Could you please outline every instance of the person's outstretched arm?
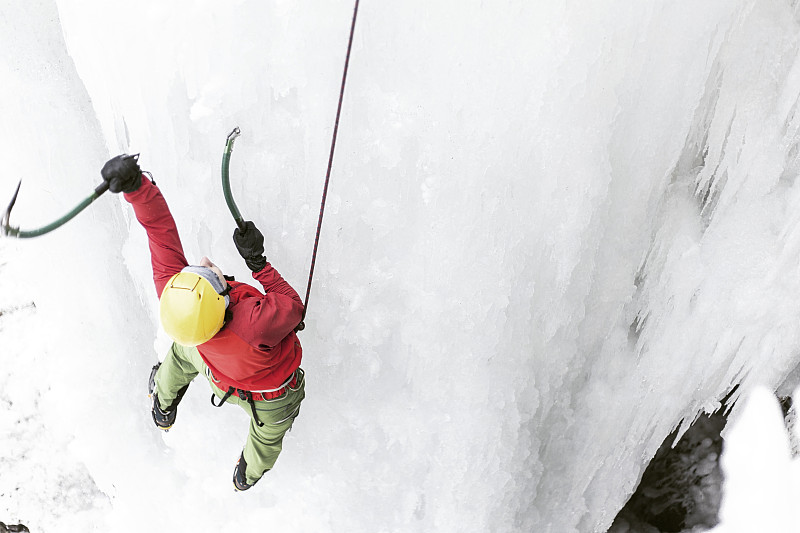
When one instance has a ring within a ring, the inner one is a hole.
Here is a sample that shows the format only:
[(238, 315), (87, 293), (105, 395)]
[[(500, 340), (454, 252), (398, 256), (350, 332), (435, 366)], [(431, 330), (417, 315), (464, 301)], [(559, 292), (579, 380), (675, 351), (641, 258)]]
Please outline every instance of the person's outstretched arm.
[(132, 206), (137, 219), (147, 232), (156, 291), (160, 297), (164, 287), (169, 279), (188, 265), (184, 253), (176, 225), (163, 196), (155, 183), (143, 176), (137, 162), (138, 156), (120, 155), (108, 161), (101, 171), (104, 180), (109, 182), (109, 190), (114, 193), (123, 192), (125, 198)]

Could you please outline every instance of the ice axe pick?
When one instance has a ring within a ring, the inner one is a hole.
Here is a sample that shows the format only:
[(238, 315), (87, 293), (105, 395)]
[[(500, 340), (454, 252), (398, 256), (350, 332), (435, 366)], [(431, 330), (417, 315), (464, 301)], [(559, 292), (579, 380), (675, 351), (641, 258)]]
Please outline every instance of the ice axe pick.
[(45, 226), (31, 230), (20, 230), (19, 227), (14, 227), (10, 225), (10, 215), (16, 201), (21, 185), (21, 179), (12, 198), (0, 222), (0, 233), (4, 236), (19, 238), (31, 238), (46, 234), (60, 227), (73, 218), (108, 190), (109, 184), (105, 181), (96, 187), (92, 194), (82, 201), (73, 209), (68, 213), (55, 221)]

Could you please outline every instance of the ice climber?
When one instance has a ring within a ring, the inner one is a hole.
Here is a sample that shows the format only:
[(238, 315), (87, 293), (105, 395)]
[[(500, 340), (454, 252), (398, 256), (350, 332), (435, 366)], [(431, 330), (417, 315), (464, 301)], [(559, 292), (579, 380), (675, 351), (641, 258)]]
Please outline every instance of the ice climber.
[(219, 406), (226, 402), (240, 405), (251, 417), (248, 437), (233, 474), (233, 486), (240, 491), (248, 489), (273, 467), (281, 451), (283, 438), (297, 416), (304, 396), (304, 371), (300, 368), (302, 349), (294, 330), (302, 318), (303, 304), (297, 293), (265, 259), (262, 233), (248, 220), (244, 230), (234, 229), (233, 239), (239, 253), (266, 294), (247, 284), (236, 282), (205, 257), (198, 264), (190, 266), (185, 257), (176, 225), (165, 200), (154, 181), (143, 175), (138, 164), (138, 156), (121, 155), (108, 160), (100, 172), (113, 193), (123, 192), (148, 236), (155, 286), (160, 299), (160, 321), (165, 331), (174, 341), (163, 362), (153, 367), (149, 383), (152, 400), (152, 417), (157, 427), (166, 431), (175, 423), (178, 405), (192, 380), (199, 374), (206, 375)]

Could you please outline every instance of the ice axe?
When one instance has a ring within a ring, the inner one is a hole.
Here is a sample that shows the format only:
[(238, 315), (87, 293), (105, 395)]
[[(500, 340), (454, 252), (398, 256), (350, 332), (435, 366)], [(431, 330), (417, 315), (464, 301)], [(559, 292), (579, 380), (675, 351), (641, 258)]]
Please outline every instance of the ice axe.
[(234, 142), (241, 132), (236, 126), (228, 136), (223, 157), (221, 173), (222, 173), (222, 184), (225, 200), (232, 215), (240, 231), (245, 231), (245, 223), (233, 199), (230, 188), (229, 169), (229, 164)]
[(37, 229), (24, 231), (10, 225), (10, 217), (11, 211), (15, 204), (21, 185), (21, 179), (12, 198), (12, 199), (1, 220), (0, 227), (0, 232), (3, 236), (7, 236), (19, 238), (31, 238), (46, 234), (63, 225), (73, 218), (108, 190), (109, 184), (105, 181), (96, 187), (93, 193), (76, 206), (73, 210), (55, 221), (47, 225)]
[[(236, 126), (228, 136), (223, 157), (221, 173), (223, 190), (226, 202), (231, 213), (240, 231), (244, 232), (246, 227), (244, 220), (240, 212), (233, 199), (230, 188), (229, 169), (230, 158), (233, 148), (234, 141), (242, 132)], [(301, 318), (301, 322), (295, 327), (295, 332), (304, 330), (305, 325)]]

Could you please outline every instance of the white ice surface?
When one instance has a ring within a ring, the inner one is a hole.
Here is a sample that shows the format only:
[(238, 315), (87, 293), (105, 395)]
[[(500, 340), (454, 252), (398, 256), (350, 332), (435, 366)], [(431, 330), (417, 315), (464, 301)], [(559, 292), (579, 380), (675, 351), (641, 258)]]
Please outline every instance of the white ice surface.
[[(208, 531), (234, 527), (316, 532), (476, 531), (604, 532), (634, 488), (648, 460), (673, 428), (716, 406), (734, 385), (777, 387), (800, 360), (800, 211), (798, 9), (793, 0), (526, 2), (423, 0), (389, 3), (364, 1), (361, 5), (315, 281), (303, 340), (308, 396), (276, 468), (251, 492), (234, 495), (229, 480), (247, 429), (243, 412), (209, 407), (207, 385), (195, 382), (181, 406), (179, 423), (164, 437), (152, 427), (145, 387), (150, 367), (168, 346), (159, 329), (145, 236), (122, 198), (104, 197), (63, 228), (35, 240), (0, 240), (0, 520), (21, 520), (36, 532), (75, 531)], [(219, 168), (226, 135), (236, 125), (243, 130), (230, 163), (233, 193), (243, 213), (266, 234), (268, 258), (299, 291), (304, 293), (352, 8), (352, 2), (235, 1), (5, 0), (0, 2), (1, 202), (25, 179), (11, 222), (25, 229), (48, 223), (93, 191), (104, 160), (120, 152), (139, 153), (172, 207), (190, 261), (207, 255), (239, 280), (250, 278), (230, 239), (234, 227), (222, 197)]]

